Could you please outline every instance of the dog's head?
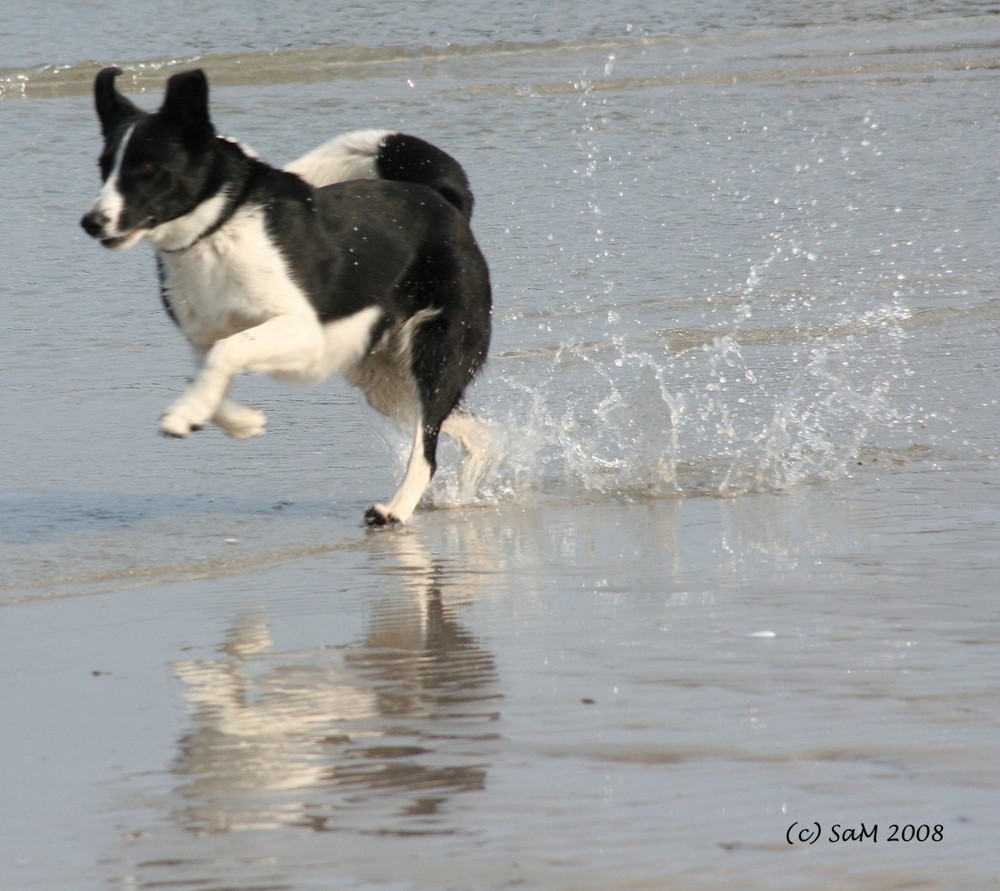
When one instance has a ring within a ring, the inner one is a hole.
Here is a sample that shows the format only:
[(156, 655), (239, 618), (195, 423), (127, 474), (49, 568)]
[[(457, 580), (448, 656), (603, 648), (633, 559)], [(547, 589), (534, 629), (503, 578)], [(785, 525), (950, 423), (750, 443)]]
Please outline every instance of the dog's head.
[(211, 148), (216, 138), (208, 109), (208, 82), (201, 69), (179, 73), (169, 78), (164, 99), (159, 112), (145, 113), (117, 91), (115, 80), (122, 70), (114, 67), (101, 70), (95, 80), (95, 102), (105, 141), (99, 164), (104, 184), (91, 208), (80, 221), (87, 233), (111, 249), (124, 249), (135, 243), (151, 230), (189, 212), (197, 205), (209, 184), (213, 173), (213, 156)]

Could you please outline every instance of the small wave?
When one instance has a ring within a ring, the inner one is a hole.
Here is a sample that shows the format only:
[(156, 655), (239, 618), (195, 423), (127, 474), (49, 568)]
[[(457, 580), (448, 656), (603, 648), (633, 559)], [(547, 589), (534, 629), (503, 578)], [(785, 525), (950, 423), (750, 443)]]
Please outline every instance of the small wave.
[(219, 557), (180, 563), (164, 563), (103, 570), (86, 573), (65, 575), (37, 576), (29, 580), (18, 578), (0, 583), (0, 609), (32, 603), (98, 596), (112, 592), (144, 589), (164, 584), (243, 575), (296, 559), (356, 549), (360, 546), (358, 539), (333, 544), (322, 543), (264, 551), (229, 559)]
[[(464, 85), (467, 91), (517, 95), (634, 90), (691, 85), (727, 86), (732, 84), (824, 78), (886, 78), (932, 74), (939, 71), (995, 70), (997, 44), (994, 38), (969, 39), (975, 31), (974, 19), (942, 20), (912, 24), (901, 34), (898, 23), (819, 24), (803, 27), (760, 27), (739, 31), (711, 30), (699, 33), (635, 33), (579, 39), (514, 40), (415, 46), (395, 45), (338, 45), (199, 54), (143, 59), (96, 59), (0, 69), (0, 98), (53, 98), (89, 94), (95, 73), (105, 64), (118, 64), (136, 91), (161, 90), (164, 77), (195, 64), (210, 69), (213, 80), (222, 85), (242, 85), (321, 82), (337, 79), (379, 76), (398, 67), (409, 73), (415, 65), (537, 56), (549, 56), (533, 69), (562, 69), (559, 58), (582, 56), (582, 78), (529, 82), (520, 74), (497, 81)], [(702, 49), (709, 55), (709, 64), (673, 66), (667, 57), (666, 71), (617, 77), (603, 59), (633, 50), (644, 55), (654, 50), (667, 54)], [(741, 48), (736, 59), (719, 60), (716, 56), (718, 46)], [(776, 54), (776, 47), (787, 47), (790, 32), (795, 34), (794, 50)], [(864, 26), (864, 48), (859, 50), (854, 36)], [(603, 76), (588, 77), (585, 72), (603, 65)], [(961, 24), (961, 42), (957, 44), (951, 30)]]
[[(0, 99), (19, 98), (53, 98), (90, 94), (95, 74), (106, 64), (116, 64), (124, 70), (123, 82), (138, 92), (162, 89), (163, 79), (176, 72), (196, 65), (210, 70), (213, 82), (223, 85), (242, 85), (321, 82), (338, 78), (356, 78), (378, 75), (391, 68), (466, 59), (491, 59), (557, 52), (602, 51), (612, 50), (624, 43), (625, 39), (571, 42), (547, 41), (521, 43), (500, 41), (481, 44), (412, 47), (398, 46), (336, 46), (257, 52), (220, 53), (145, 60), (91, 60), (70, 64), (49, 64), (22, 68), (0, 69)], [(626, 42), (635, 43), (635, 37)]]

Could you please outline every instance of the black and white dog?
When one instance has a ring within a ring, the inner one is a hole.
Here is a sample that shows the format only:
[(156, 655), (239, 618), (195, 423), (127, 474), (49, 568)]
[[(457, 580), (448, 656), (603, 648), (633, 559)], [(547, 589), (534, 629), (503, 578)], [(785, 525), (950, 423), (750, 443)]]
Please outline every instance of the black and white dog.
[(471, 453), (483, 442), (477, 420), (457, 407), (466, 388), (486, 359), (491, 329), (491, 294), (488, 269), (469, 226), (474, 200), (463, 168), (445, 152), (414, 136), (374, 131), (351, 133), (328, 142), (280, 171), (231, 140), (217, 135), (209, 116), (207, 79), (200, 69), (171, 76), (160, 111), (145, 114), (115, 88), (120, 69), (104, 68), (95, 79), (95, 101), (106, 144), (99, 160), (104, 185), (81, 223), (86, 232), (111, 249), (126, 249), (144, 237), (156, 247), (164, 307), (191, 342), (199, 368), (192, 384), (161, 418), (161, 432), (181, 438), (211, 421), (237, 439), (264, 433), (264, 413), (235, 402), (227, 396), (234, 375), (249, 370), (284, 379), (315, 382), (338, 372), (361, 389), (374, 409), (413, 426), (413, 448), (402, 484), (389, 502), (368, 508), (364, 521), (374, 527), (408, 520), (434, 475), (439, 432), (444, 431)]

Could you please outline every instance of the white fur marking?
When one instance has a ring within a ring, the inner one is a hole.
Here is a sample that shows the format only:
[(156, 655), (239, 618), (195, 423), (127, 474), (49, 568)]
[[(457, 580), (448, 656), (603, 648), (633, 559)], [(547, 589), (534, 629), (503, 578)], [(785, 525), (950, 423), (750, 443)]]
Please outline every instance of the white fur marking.
[(174, 436), (185, 436), (195, 428), (203, 426), (222, 411), (223, 421), (226, 413), (223, 403), (234, 376), (242, 372), (251, 371), (299, 379), (309, 379), (322, 354), (321, 330), (314, 320), (295, 316), (279, 316), (220, 340), (209, 349), (199, 372), (184, 394), (168, 409), (161, 422), (162, 431)]
[(194, 210), (185, 215), (162, 224), (148, 231), (147, 237), (157, 247), (167, 251), (177, 251), (190, 246), (195, 242), (216, 223), (225, 210), (228, 200), (228, 195), (224, 190), (196, 206)]
[(345, 374), (352, 370), (368, 351), (370, 343), (371, 331), (382, 315), (381, 309), (376, 306), (370, 306), (351, 315), (325, 324), (324, 331), (326, 346), (322, 374), (324, 378), (336, 374)]
[(401, 362), (409, 366), (412, 353), (412, 339), (417, 328), (427, 321), (439, 315), (443, 311), (439, 308), (431, 308), (418, 311), (403, 324), (400, 330), (398, 341), (397, 354)]
[(124, 155), (136, 125), (132, 124), (128, 129), (122, 139), (116, 152), (112, 168), (91, 208), (92, 212), (103, 215), (109, 222), (102, 237), (120, 237), (127, 234), (119, 229), (124, 203), (124, 197), (119, 188), (119, 181)]
[[(236, 212), (222, 229), (185, 251), (178, 253), (161, 253), (167, 297), (180, 326), (194, 347), (204, 356), (215, 342), (279, 316), (293, 316), (312, 326), (318, 340), (321, 334), (315, 313), (306, 296), (290, 274), (285, 260), (267, 233), (262, 211), (255, 207)], [(158, 227), (154, 238), (162, 238), (164, 227)]]
[[(160, 425), (165, 432), (179, 437), (215, 418), (232, 435), (252, 435), (264, 426), (248, 415), (236, 422), (224, 401), (233, 376), (244, 371), (256, 371), (288, 379), (317, 380), (324, 378), (325, 341), (313, 307), (290, 274), (286, 262), (268, 236), (260, 209), (239, 210), (223, 229), (181, 253), (161, 253), (166, 296), (181, 327), (203, 360), (198, 375), (183, 396), (169, 408)], [(190, 219), (165, 234), (175, 236), (182, 228), (191, 234)], [(163, 227), (157, 227), (155, 239), (172, 243), (174, 237), (164, 238)]]
[(432, 477), (431, 468), (424, 455), (422, 418), (418, 418), (414, 428), (413, 446), (403, 481), (388, 505), (378, 504), (374, 505), (374, 510), (381, 514), (385, 521), (404, 523), (411, 517), (417, 505), (430, 483)]
[(332, 139), (287, 165), (284, 170), (297, 174), (316, 188), (349, 180), (378, 178), (375, 161), (383, 141), (392, 131), (366, 130), (349, 133)]

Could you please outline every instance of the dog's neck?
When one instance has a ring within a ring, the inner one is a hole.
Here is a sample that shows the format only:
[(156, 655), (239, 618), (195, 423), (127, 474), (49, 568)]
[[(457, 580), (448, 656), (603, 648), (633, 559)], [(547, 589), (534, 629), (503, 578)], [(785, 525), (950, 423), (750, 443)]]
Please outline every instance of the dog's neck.
[(220, 166), (238, 169), (241, 175), (234, 185), (231, 177), (219, 177), (228, 184), (202, 200), (189, 213), (154, 228), (148, 235), (149, 240), (162, 252), (168, 254), (178, 254), (189, 250), (212, 236), (228, 223), (247, 197), (253, 182), (253, 165), (258, 162), (254, 154), (244, 149), (231, 139), (219, 137), (220, 148), (219, 159)]

